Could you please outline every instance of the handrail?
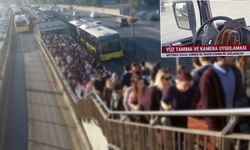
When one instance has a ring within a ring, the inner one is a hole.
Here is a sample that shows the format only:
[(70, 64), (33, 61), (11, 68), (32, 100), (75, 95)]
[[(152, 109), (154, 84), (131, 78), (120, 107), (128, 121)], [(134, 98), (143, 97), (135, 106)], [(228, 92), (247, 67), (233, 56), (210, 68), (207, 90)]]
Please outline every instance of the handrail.
[(197, 110), (184, 110), (166, 111), (115, 111), (111, 110), (104, 104), (103, 100), (99, 97), (95, 91), (94, 89), (93, 92), (93, 93), (96, 98), (96, 99), (102, 106), (109, 115), (115, 115), (113, 114), (122, 115), (155, 115), (174, 116), (250, 116), (250, 108), (242, 108), (224, 109), (215, 109)]
[[(108, 108), (104, 103), (103, 101), (98, 95), (94, 89), (93, 92), (93, 93), (96, 98), (96, 99), (103, 107), (107, 112), (108, 113), (107, 116), (112, 115), (136, 115), (145, 116), (149, 115), (172, 116), (215, 116), (226, 116), (230, 117), (229, 120), (229, 121), (225, 127), (224, 127), (220, 133), (222, 136), (226, 135), (231, 132), (237, 123), (238, 121), (238, 117), (241, 116), (250, 116), (250, 108), (244, 108), (226, 109), (220, 110), (222, 109), (217, 109), (197, 110), (187, 110), (167, 111), (113, 111)], [(224, 141), (220, 144), (224, 145), (223, 143)]]
[(110, 114), (129, 115), (158, 115), (175, 116), (233, 116), (231, 115), (238, 116), (250, 116), (250, 109), (248, 108), (244, 108), (240, 109), (227, 109), (223, 110), (213, 109), (201, 110), (197, 110), (177, 111), (109, 111)]

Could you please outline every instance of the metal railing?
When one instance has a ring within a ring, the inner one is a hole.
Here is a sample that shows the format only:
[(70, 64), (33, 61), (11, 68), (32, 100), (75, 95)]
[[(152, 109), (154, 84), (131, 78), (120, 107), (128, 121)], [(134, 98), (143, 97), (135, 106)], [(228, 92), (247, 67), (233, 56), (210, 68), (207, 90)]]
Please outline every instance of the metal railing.
[[(94, 94), (94, 96), (83, 101), (82, 101), (77, 105), (76, 110), (79, 116), (85, 121), (92, 120), (96, 120), (97, 125), (101, 127), (109, 142), (122, 149), (133, 150), (133, 149), (140, 150), (175, 150), (173, 149), (182, 150), (192, 150), (196, 149), (213, 150), (228, 150), (232, 149), (241, 150), (250, 150), (250, 134), (246, 133), (232, 133), (232, 130), (236, 124), (239, 116), (250, 116), (250, 109), (246, 108), (238, 109), (216, 110), (203, 110), (181, 111), (164, 112), (150, 111), (137, 111), (133, 112), (119, 111), (112, 111), (108, 109), (98, 95)], [(135, 116), (142, 115), (179, 116), (230, 116), (230, 120), (226, 126), (222, 131), (206, 131), (173, 127), (169, 126), (155, 125), (155, 126), (127, 121), (112, 119), (113, 115), (130, 115)]]
[(239, 108), (229, 109), (218, 109), (200, 110), (196, 110), (178, 111), (113, 111), (108, 108), (105, 104), (103, 100), (97, 94), (94, 89), (93, 91), (92, 91), (96, 101), (98, 101), (102, 106), (106, 112), (110, 115), (115, 115), (113, 114), (122, 115), (157, 115), (176, 116), (250, 116), (250, 108), (243, 108), (237, 109)]

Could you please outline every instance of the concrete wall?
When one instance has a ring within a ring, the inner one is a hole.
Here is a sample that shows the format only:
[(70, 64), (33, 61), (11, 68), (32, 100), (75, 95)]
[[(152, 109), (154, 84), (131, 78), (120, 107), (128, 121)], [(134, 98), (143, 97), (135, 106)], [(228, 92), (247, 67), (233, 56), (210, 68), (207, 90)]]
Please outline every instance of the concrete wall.
[(0, 55), (0, 121), (0, 150), (3, 150), (4, 134), (5, 122), (7, 115), (6, 108), (8, 105), (8, 100), (6, 99), (7, 95), (6, 94), (9, 89), (10, 91), (10, 87), (9, 84), (11, 79), (10, 78), (11, 67), (9, 67), (11, 63), (11, 50), (13, 49), (12, 40), (13, 37), (15, 33), (13, 26), (13, 21), (11, 17), (9, 23), (9, 24), (6, 37), (5, 36), (4, 42), (1, 48)]
[[(5, 83), (4, 82), (6, 79), (7, 68), (9, 61), (10, 52), (11, 48), (12, 38), (14, 30), (13, 26), (13, 22), (10, 16), (9, 21), (7, 25), (8, 25), (8, 26), (6, 34), (4, 38), (3, 44), (1, 46), (3, 47), (0, 47), (0, 94), (3, 94), (1, 93)], [(0, 99), (1, 97), (3, 95), (0, 95)]]

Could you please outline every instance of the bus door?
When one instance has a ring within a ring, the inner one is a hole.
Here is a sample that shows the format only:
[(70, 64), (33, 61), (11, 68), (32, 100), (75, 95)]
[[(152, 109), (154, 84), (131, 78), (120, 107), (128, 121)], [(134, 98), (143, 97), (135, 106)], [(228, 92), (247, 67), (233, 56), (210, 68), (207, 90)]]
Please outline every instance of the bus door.
[(96, 49), (96, 54), (98, 57), (99, 59), (102, 54), (101, 44), (100, 39), (98, 39)]
[(80, 36), (81, 38), (80, 34), (80, 30), (78, 26), (75, 27), (76, 31), (76, 38), (78, 43), (81, 41)]
[(87, 34), (86, 37), (86, 46), (90, 53), (94, 54), (95, 55), (96, 54), (96, 50), (98, 43), (97, 37), (96, 39), (93, 35)]
[(84, 31), (78, 28), (79, 32), (79, 41), (82, 47), (83, 46), (84, 48), (88, 47), (86, 45), (86, 37)]

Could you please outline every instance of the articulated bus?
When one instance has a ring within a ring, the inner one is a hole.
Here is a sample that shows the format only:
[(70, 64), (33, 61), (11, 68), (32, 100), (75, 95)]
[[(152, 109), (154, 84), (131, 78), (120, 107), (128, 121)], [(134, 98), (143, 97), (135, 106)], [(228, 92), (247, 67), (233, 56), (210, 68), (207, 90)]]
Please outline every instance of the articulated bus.
[(86, 21), (83, 20), (78, 22), (70, 21), (69, 23), (71, 32), (74, 38), (79, 42), (89, 51), (97, 56), (101, 61), (105, 61), (117, 58), (121, 58), (123, 56), (123, 52), (121, 42), (120, 36), (119, 32), (116, 31), (108, 28), (101, 25)]
[(14, 20), (15, 28), (16, 32), (19, 33), (24, 32), (28, 32), (29, 30), (29, 22), (26, 16), (24, 15), (16, 15)]
[[(80, 20), (75, 20), (69, 21), (69, 27), (72, 37), (77, 41), (75, 42), (82, 43), (81, 41), (79, 27), (82, 25), (87, 23), (88, 21), (84, 19), (78, 19)], [(85, 45), (85, 44), (86, 43), (82, 44)]]

